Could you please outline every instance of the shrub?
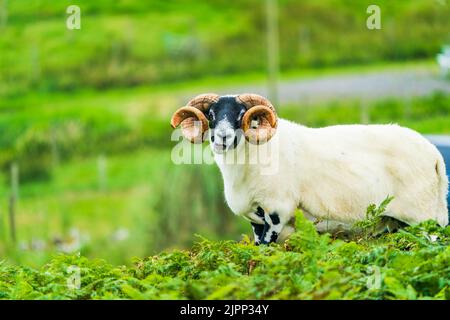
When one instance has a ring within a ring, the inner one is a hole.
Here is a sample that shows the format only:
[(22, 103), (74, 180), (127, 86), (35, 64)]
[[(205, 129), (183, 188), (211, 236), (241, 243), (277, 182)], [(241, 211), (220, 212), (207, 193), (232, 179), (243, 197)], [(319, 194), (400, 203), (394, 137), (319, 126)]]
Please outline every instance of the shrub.
[[(284, 245), (254, 246), (246, 236), (241, 242), (227, 241), (211, 241), (201, 237), (189, 251), (176, 250), (142, 259), (136, 259), (131, 267), (114, 267), (101, 260), (91, 260), (75, 255), (59, 255), (40, 270), (0, 263), (0, 297), (7, 299), (450, 299), (449, 264), (450, 227), (443, 228), (431, 221), (408, 227), (399, 233), (383, 235), (380, 239), (351, 241), (331, 240), (328, 235), (319, 235), (308, 220), (298, 213), (297, 218), (297, 231)], [(66, 284), (71, 280), (73, 270), (78, 270), (81, 280), (79, 289), (72, 289)]]

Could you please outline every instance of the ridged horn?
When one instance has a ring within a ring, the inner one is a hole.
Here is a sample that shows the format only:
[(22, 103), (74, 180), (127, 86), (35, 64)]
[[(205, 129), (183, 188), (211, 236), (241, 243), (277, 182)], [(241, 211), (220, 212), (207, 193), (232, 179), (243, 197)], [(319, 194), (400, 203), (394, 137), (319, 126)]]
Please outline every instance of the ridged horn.
[(247, 109), (242, 119), (242, 128), (248, 142), (255, 144), (261, 144), (270, 140), (276, 132), (277, 122), (277, 117), (275, 109), (269, 100), (257, 94), (241, 94), (236, 97), (236, 101), (245, 105)]
[(219, 95), (210, 93), (206, 94), (202, 94), (195, 97), (188, 102), (186, 106), (179, 108), (173, 115), (171, 119), (171, 125), (173, 129), (181, 125), (182, 135), (192, 143), (202, 143), (204, 132), (208, 130), (208, 121), (205, 115), (205, 113), (213, 103), (216, 103), (219, 99)]

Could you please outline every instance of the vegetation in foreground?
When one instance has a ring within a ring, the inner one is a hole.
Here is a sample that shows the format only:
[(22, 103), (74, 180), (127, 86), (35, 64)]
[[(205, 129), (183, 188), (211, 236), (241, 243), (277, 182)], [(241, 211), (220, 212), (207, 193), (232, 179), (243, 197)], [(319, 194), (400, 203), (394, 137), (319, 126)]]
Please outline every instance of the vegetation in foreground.
[[(101, 260), (91, 260), (75, 255), (59, 255), (41, 269), (37, 270), (28, 267), (8, 265), (4, 262), (0, 264), (0, 298), (9, 299), (450, 299), (450, 267), (448, 263), (450, 256), (450, 227), (442, 228), (431, 221), (412, 226), (393, 234), (387, 234), (377, 239), (367, 237), (348, 242), (332, 238), (328, 235), (319, 235), (311, 223), (298, 213), (297, 220), (297, 231), (284, 245), (254, 246), (247, 237), (240, 242), (228, 241), (209, 241), (201, 237), (190, 251), (182, 250), (167, 252), (141, 260), (137, 259), (132, 267), (114, 267)], [(76, 276), (79, 271), (79, 281)]]

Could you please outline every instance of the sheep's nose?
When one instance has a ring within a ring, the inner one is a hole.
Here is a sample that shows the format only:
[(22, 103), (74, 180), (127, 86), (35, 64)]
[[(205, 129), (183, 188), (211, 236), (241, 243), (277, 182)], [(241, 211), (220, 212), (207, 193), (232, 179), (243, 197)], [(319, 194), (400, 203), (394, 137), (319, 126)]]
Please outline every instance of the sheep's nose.
[(232, 139), (233, 137), (233, 132), (231, 130), (228, 130), (224, 131), (220, 131), (216, 133), (218, 139), (224, 141), (228, 141)]

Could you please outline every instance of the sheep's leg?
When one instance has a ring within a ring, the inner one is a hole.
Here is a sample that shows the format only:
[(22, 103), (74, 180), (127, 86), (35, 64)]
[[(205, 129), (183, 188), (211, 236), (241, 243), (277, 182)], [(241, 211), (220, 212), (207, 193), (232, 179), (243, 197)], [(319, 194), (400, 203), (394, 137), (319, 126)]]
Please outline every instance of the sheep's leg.
[(254, 237), (255, 245), (259, 245), (261, 242), (264, 231), (266, 224), (261, 224), (253, 223), (253, 222), (251, 223), (254, 234)]
[(263, 235), (266, 231), (268, 227), (267, 223), (264, 220), (264, 210), (260, 207), (258, 207), (256, 212), (253, 213), (255, 221), (263, 222), (261, 223), (251, 222), (252, 228), (254, 233), (254, 237), (255, 245), (259, 245), (263, 239)]
[(265, 223), (262, 237), (261, 238), (261, 243), (264, 244), (272, 243), (277, 241), (278, 237), (281, 232), (283, 228), (284, 224), (281, 222), (280, 217), (276, 212), (273, 212), (269, 214), (265, 213)]
[(266, 244), (276, 242), (285, 224), (281, 221), (280, 217), (277, 212), (273, 212), (269, 214), (264, 211), (261, 207), (258, 207), (257, 211), (251, 214), (250, 217), (254, 219), (251, 223), (254, 234), (255, 244), (257, 245), (262, 244)]

